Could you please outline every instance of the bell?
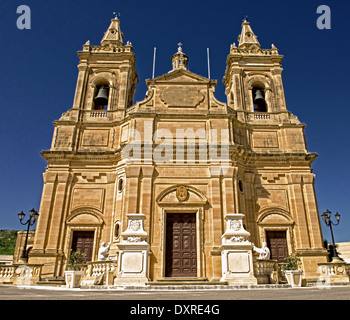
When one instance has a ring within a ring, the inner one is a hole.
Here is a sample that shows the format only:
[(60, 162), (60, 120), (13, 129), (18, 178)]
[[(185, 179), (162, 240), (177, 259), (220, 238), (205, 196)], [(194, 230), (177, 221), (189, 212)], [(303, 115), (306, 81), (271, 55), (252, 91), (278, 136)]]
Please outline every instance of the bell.
[(265, 104), (265, 100), (262, 94), (261, 90), (256, 90), (254, 99), (254, 103), (258, 105)]
[(108, 104), (108, 95), (106, 86), (103, 86), (99, 89), (98, 93), (94, 99), (95, 104), (100, 106), (104, 106)]

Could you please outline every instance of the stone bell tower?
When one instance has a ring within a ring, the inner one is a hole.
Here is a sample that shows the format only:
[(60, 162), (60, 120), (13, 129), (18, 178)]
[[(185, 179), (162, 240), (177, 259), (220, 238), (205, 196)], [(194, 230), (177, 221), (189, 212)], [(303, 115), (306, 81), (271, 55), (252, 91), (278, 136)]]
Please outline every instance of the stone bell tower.
[(242, 25), (242, 31), (238, 38), (238, 48), (234, 42), (231, 46), (227, 61), (227, 67), (223, 81), (226, 87), (227, 102), (230, 107), (237, 112), (239, 120), (244, 121), (249, 120), (250, 114), (255, 111), (260, 112), (265, 112), (277, 114), (281, 120), (289, 120), (281, 75), (283, 70), (281, 66), (283, 56), (278, 54), (278, 49), (272, 44), (272, 49), (262, 49), (256, 35), (253, 32), (249, 22), (244, 21)]
[[(249, 22), (245, 20), (242, 24), (242, 29), (238, 39), (238, 46), (232, 43), (227, 60), (227, 66), (223, 80), (226, 88), (227, 105), (238, 121), (234, 121), (233, 134), (235, 153), (242, 188), (238, 194), (240, 212), (245, 212), (247, 228), (251, 233), (253, 241), (260, 243), (267, 242), (273, 253), (273, 258), (282, 262), (286, 254), (299, 254), (303, 263), (304, 275), (308, 280), (316, 276), (316, 263), (325, 261), (317, 204), (314, 189), (314, 175), (310, 166), (318, 155), (307, 150), (304, 132), (305, 126), (297, 117), (287, 110), (282, 77), (282, 62), (283, 56), (278, 53), (278, 49), (272, 44), (271, 49), (262, 49), (257, 37), (254, 33)], [(284, 250), (278, 249), (280, 245)]]
[(119, 19), (114, 17), (99, 46), (92, 46), (88, 40), (83, 46), (83, 50), (78, 52), (79, 59), (77, 83), (73, 105), (60, 119), (54, 122), (55, 129), (50, 150), (41, 152), (48, 164), (44, 175), (44, 183), (38, 223), (33, 247), (29, 259), (29, 263), (44, 262), (43, 277), (62, 275), (66, 257), (71, 249), (84, 252), (89, 260), (97, 258), (97, 251), (102, 240), (109, 243), (114, 222), (115, 190), (120, 174), (116, 167), (120, 154), (115, 151), (119, 149), (119, 123), (125, 116), (127, 108), (133, 104), (133, 98), (138, 78), (135, 67), (135, 58), (130, 41), (124, 45)]

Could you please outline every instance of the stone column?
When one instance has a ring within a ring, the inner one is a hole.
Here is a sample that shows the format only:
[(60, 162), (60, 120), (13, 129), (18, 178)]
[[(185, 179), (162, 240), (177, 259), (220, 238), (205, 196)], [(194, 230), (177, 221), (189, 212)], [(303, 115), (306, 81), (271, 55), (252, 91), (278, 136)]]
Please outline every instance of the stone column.
[(121, 235), (123, 240), (117, 245), (119, 249), (118, 264), (118, 274), (114, 281), (114, 285), (127, 285), (131, 286), (138, 285), (144, 285), (149, 281), (148, 274), (149, 256), (150, 246), (148, 243), (148, 234), (144, 230), (144, 223), (145, 215), (141, 213), (127, 214), (128, 222), (128, 227)]
[(222, 237), (222, 244), (220, 248), (221, 252), (222, 268), (222, 276), (221, 281), (227, 281), (230, 285), (241, 284), (257, 284), (257, 280), (254, 276), (253, 263), (253, 256), (252, 252), (253, 244), (249, 240), (250, 233), (243, 228), (243, 221), (244, 214), (227, 214), (225, 218), (226, 222), (226, 230)]

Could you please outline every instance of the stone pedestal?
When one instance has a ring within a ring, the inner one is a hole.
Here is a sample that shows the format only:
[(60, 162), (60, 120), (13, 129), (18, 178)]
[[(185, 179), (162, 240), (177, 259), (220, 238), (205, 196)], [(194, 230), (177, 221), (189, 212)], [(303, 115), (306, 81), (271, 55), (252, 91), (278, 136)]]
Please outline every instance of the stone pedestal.
[(145, 285), (145, 283), (149, 281), (148, 276), (148, 259), (150, 247), (148, 243), (147, 234), (144, 230), (144, 223), (145, 215), (138, 213), (133, 214), (128, 214), (128, 229), (121, 234), (123, 241), (117, 245), (119, 249), (118, 266), (118, 274), (114, 281), (114, 285)]
[(243, 220), (244, 214), (227, 214), (225, 218), (226, 222), (226, 230), (222, 237), (222, 244), (220, 248), (221, 252), (222, 268), (222, 276), (221, 281), (227, 281), (230, 285), (241, 284), (257, 284), (257, 280), (254, 275), (253, 264), (253, 255), (252, 251), (253, 245), (249, 240), (250, 233), (243, 228)]

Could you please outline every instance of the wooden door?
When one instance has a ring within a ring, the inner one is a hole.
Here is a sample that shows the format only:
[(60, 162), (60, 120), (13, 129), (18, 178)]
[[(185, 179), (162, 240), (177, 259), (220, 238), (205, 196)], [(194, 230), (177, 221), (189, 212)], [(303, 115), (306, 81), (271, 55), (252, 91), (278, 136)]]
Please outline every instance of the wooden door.
[(86, 257), (85, 255), (84, 263), (88, 262), (92, 260), (93, 247), (94, 239), (94, 231), (74, 231), (73, 233), (72, 248), (73, 251), (78, 251), (82, 253), (85, 253)]
[(167, 216), (166, 239), (166, 271), (165, 273), (166, 277), (197, 277), (197, 261), (196, 238), (196, 213), (168, 213)]
[(286, 256), (287, 258), (288, 252), (287, 242), (286, 235), (286, 231), (267, 231), (266, 233), (267, 245), (269, 247), (271, 254), (271, 258), (272, 260), (276, 260), (281, 263), (282, 261), (283, 263)]

